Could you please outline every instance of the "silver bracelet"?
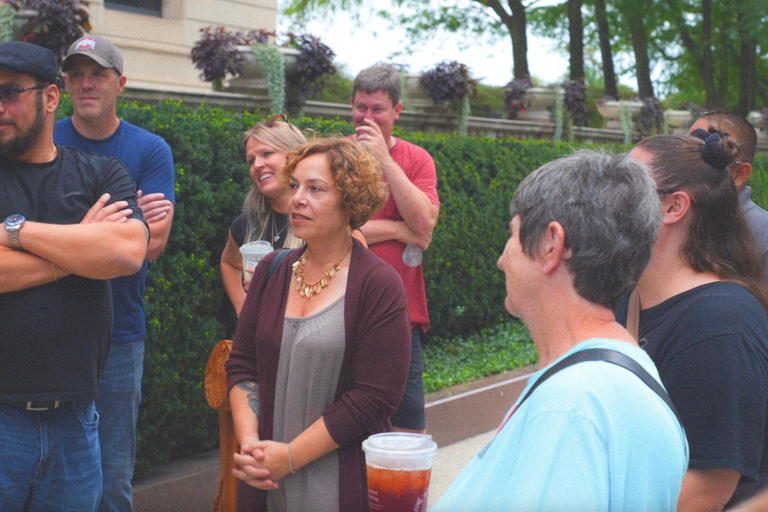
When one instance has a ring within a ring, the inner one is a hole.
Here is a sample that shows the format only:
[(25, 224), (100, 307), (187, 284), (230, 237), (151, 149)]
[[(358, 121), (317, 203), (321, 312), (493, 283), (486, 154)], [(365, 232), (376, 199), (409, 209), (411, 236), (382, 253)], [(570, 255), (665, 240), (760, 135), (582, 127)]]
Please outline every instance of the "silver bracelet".
[(288, 450), (288, 459), (289, 469), (291, 474), (295, 474), (292, 461), (292, 453), (290, 443), (287, 444)]

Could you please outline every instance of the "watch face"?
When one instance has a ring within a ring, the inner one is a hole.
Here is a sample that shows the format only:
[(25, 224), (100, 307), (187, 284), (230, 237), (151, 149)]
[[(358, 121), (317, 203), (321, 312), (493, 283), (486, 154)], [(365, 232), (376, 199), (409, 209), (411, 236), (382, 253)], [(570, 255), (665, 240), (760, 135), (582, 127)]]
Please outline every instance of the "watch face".
[(25, 221), (25, 217), (23, 215), (19, 214), (13, 214), (6, 218), (4, 222), (6, 226), (12, 227), (15, 226), (19, 225)]

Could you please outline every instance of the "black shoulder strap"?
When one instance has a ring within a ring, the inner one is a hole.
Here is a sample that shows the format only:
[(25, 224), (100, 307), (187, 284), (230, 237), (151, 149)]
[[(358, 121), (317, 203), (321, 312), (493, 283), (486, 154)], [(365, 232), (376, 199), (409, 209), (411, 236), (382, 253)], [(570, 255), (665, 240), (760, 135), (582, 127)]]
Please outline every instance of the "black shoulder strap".
[(284, 249), (279, 250), (277, 254), (271, 262), (268, 271), (267, 278), (267, 282), (270, 280), (280, 262), (288, 256), (294, 249)]
[(517, 403), (517, 409), (526, 400), (537, 387), (550, 377), (559, 371), (569, 366), (579, 363), (589, 361), (603, 361), (618, 365), (632, 372), (656, 393), (667, 405), (676, 417), (679, 423), (682, 425), (678, 412), (671, 400), (668, 394), (656, 379), (651, 376), (644, 368), (631, 358), (620, 352), (613, 350), (596, 348), (580, 351), (565, 358), (548, 369), (532, 386), (521, 400)]

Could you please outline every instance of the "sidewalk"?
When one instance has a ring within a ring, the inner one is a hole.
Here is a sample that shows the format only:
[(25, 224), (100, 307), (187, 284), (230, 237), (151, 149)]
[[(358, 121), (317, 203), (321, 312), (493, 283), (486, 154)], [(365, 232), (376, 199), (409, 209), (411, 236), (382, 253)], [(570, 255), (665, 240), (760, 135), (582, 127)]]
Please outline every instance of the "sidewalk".
[(433, 461), (433, 466), (430, 484), (428, 508), (433, 506), (472, 459), (493, 437), (495, 429), (490, 431), (450, 445), (440, 448)]
[[(432, 393), (427, 396), (427, 428), (440, 448), (434, 459), (430, 486), (429, 501), (430, 507), (437, 501), (471, 459), (489, 442), (503, 416), (522, 391), (533, 368), (527, 367)], [(210, 512), (218, 488), (219, 470), (219, 450), (214, 450), (156, 468), (154, 476), (134, 483), (134, 498), (135, 512)]]

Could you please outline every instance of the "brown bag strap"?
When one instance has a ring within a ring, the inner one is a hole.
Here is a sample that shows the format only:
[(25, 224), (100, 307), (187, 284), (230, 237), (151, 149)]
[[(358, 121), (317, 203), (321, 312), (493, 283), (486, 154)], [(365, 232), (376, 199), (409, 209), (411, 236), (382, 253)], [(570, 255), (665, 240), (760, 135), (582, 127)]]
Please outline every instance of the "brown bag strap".
[(630, 295), (629, 299), (627, 315), (627, 321), (626, 328), (636, 341), (639, 340), (639, 329), (640, 307), (640, 303), (639, 294), (637, 288), (634, 288)]

